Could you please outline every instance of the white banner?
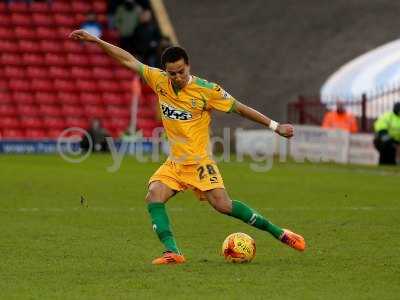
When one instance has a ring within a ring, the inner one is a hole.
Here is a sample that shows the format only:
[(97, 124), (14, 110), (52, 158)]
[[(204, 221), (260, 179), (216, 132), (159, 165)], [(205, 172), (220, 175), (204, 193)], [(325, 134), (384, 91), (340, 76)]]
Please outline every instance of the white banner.
[(373, 144), (374, 134), (352, 134), (350, 136), (349, 159), (349, 163), (355, 164), (372, 165), (377, 165), (379, 161), (379, 154), (375, 148), (374, 148)]
[(348, 163), (349, 133), (341, 130), (329, 130), (314, 126), (309, 126), (297, 125), (295, 128), (295, 136), (290, 141), (290, 156), (297, 161), (301, 161), (308, 160), (312, 162), (327, 162)]

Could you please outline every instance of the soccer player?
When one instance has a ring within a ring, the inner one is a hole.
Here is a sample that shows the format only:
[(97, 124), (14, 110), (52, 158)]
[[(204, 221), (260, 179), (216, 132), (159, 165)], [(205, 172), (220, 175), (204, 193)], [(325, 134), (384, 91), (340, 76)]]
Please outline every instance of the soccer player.
[(289, 230), (281, 228), (273, 223), (241, 201), (231, 199), (225, 190), (223, 180), (217, 166), (208, 152), (209, 138), (209, 127), (211, 119), (210, 111), (214, 109), (225, 112), (233, 112), (269, 128), (284, 137), (289, 138), (293, 136), (293, 127), (289, 124), (279, 124), (257, 111), (241, 103), (235, 99), (218, 85), (207, 81), (190, 74), (190, 67), (188, 55), (183, 48), (175, 46), (166, 49), (162, 55), (162, 70), (144, 65), (129, 53), (82, 30), (77, 30), (70, 33), (71, 38), (95, 43), (111, 57), (124, 66), (138, 73), (156, 93), (158, 97), (164, 127), (171, 146), (170, 155), (166, 161), (154, 174), (150, 179), (146, 198), (148, 211), (151, 217), (153, 228), (166, 250), (161, 257), (154, 259), (152, 263), (157, 265), (164, 264), (184, 263), (185, 259), (178, 247), (171, 228), (165, 205), (168, 200), (178, 192), (191, 188), (201, 200), (207, 200), (214, 209), (223, 214), (239, 219), (248, 224), (264, 231), (269, 232), (272, 236), (296, 250), (303, 251), (306, 245), (303, 237)]

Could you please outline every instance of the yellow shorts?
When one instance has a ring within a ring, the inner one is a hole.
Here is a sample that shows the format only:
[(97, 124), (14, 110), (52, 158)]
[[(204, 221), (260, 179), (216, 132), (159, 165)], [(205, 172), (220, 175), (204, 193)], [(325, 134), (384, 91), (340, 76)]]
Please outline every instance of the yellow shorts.
[(153, 175), (148, 182), (160, 181), (175, 191), (183, 191), (187, 189), (192, 189), (200, 200), (205, 200), (206, 198), (204, 192), (210, 190), (217, 188), (225, 188), (221, 174), (216, 164), (213, 160), (208, 159), (202, 161), (197, 164), (186, 165), (178, 164), (168, 159)]

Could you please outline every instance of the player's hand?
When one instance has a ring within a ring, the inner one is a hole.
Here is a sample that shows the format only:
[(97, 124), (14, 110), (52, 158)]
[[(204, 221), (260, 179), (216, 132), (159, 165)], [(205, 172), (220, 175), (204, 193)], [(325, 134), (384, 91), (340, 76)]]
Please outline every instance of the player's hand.
[(294, 129), (293, 125), (289, 124), (279, 124), (275, 132), (278, 134), (283, 137), (290, 138), (294, 135)]
[(73, 39), (86, 41), (89, 42), (95, 42), (99, 39), (96, 36), (92, 35), (86, 31), (81, 29), (80, 29), (72, 32), (69, 36), (69, 37)]

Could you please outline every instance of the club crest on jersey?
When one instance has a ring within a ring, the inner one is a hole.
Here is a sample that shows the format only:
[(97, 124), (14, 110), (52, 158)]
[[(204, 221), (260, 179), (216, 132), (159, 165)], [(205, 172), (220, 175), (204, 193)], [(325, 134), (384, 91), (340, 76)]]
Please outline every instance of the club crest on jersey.
[(175, 120), (179, 120), (183, 121), (192, 119), (192, 114), (186, 111), (180, 110), (168, 105), (164, 103), (161, 103), (161, 109), (164, 116), (170, 119)]
[(229, 93), (222, 89), (221, 90), (221, 94), (224, 99), (232, 98), (232, 97)]
[(192, 98), (191, 103), (192, 108), (196, 108), (196, 101), (197, 100), (193, 99)]

